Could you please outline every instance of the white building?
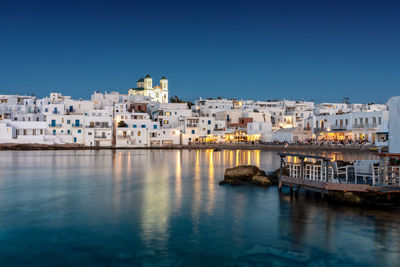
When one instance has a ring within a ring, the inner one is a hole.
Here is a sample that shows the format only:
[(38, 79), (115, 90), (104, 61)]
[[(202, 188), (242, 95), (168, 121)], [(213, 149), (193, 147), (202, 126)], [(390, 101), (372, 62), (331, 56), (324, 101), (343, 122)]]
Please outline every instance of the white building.
[(137, 86), (138, 87), (129, 89), (128, 94), (129, 95), (138, 95), (147, 96), (151, 97), (153, 101), (163, 103), (168, 103), (168, 81), (165, 76), (162, 76), (160, 80), (160, 85), (158, 86), (154, 86), (153, 88), (153, 81), (149, 74), (144, 78), (142, 78), (137, 81)]

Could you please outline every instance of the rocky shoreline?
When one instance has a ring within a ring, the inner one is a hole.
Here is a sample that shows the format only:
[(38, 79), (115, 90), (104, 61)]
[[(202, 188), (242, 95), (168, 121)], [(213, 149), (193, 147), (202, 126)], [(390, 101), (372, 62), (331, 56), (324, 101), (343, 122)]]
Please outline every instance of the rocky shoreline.
[(68, 144), (56, 144), (52, 145), (42, 144), (24, 144), (8, 143), (6, 144), (0, 144), (0, 150), (88, 150), (131, 149), (179, 149), (196, 150), (200, 149), (202, 150), (207, 149), (230, 150), (251, 150), (274, 151), (280, 151), (319, 152), (325, 151), (346, 152), (357, 152), (376, 153), (378, 148), (370, 147), (342, 147), (307, 145), (291, 145), (285, 146), (285, 145), (245, 144), (222, 144), (224, 145), (216, 144), (194, 145), (175, 145), (159, 147), (87, 147), (82, 145)]

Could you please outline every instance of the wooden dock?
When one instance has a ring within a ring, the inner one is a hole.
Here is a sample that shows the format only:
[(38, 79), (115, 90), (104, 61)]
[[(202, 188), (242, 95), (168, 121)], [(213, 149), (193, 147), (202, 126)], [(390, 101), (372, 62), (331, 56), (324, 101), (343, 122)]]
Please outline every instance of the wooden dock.
[[(400, 189), (399, 178), (393, 178), (389, 179), (381, 177), (380, 173), (390, 173), (386, 170), (382, 170), (382, 166), (374, 167), (373, 162), (369, 162), (373, 166), (368, 169), (371, 173), (364, 172), (354, 173), (354, 169), (350, 175), (350, 166), (338, 167), (336, 162), (332, 162), (331, 158), (325, 157), (308, 155), (285, 153), (278, 153), (281, 158), (280, 172), (278, 185), (278, 189), (281, 190), (283, 186), (289, 187), (292, 194), (294, 188), (297, 192), (301, 189), (320, 193), (325, 195), (341, 193), (352, 193), (369, 195), (380, 194), (400, 194)], [(306, 162), (306, 159), (311, 159), (315, 163)], [(289, 157), (293, 162), (288, 162)], [(360, 176), (359, 180), (356, 176)], [(387, 181), (391, 181), (390, 185)], [(349, 176), (353, 177), (351, 180)]]

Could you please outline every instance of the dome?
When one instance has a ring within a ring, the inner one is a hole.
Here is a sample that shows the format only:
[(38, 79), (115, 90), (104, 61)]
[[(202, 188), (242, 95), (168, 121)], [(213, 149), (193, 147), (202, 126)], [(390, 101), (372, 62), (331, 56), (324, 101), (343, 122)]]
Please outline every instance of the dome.
[(166, 78), (167, 77), (163, 76), (162, 75), (161, 80), (166, 80)]
[(145, 79), (141, 78), (136, 82), (144, 82), (144, 80)]
[(145, 78), (151, 78), (149, 74), (147, 74)]

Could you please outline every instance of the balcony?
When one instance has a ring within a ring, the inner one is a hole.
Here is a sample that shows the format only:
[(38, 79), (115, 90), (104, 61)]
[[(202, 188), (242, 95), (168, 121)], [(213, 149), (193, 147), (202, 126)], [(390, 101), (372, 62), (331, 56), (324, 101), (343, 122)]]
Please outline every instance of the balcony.
[(52, 123), (47, 126), (51, 127), (62, 127), (62, 124), (52, 124)]
[[(107, 138), (109, 137), (106, 136), (96, 136), (95, 134), (94, 138), (97, 139), (109, 139)], [(110, 136), (109, 140), (110, 139), (112, 138)], [(121, 138), (120, 137), (120, 139), (121, 139)]]
[(85, 128), (112, 128), (110, 127), (112, 126), (107, 123), (103, 123), (99, 124), (91, 125), (86, 125)]
[(329, 128), (331, 128), (331, 130), (347, 130), (347, 126), (345, 125), (333, 125)]
[(80, 124), (75, 124), (77, 123), (73, 124), (72, 123), (72, 127), (83, 127), (83, 125), (79, 123)]
[(122, 135), (118, 135), (117, 138), (120, 139), (130, 139), (130, 135), (124, 136)]
[(356, 129), (376, 129), (380, 126), (376, 123), (367, 123), (365, 124), (353, 124), (353, 128)]

